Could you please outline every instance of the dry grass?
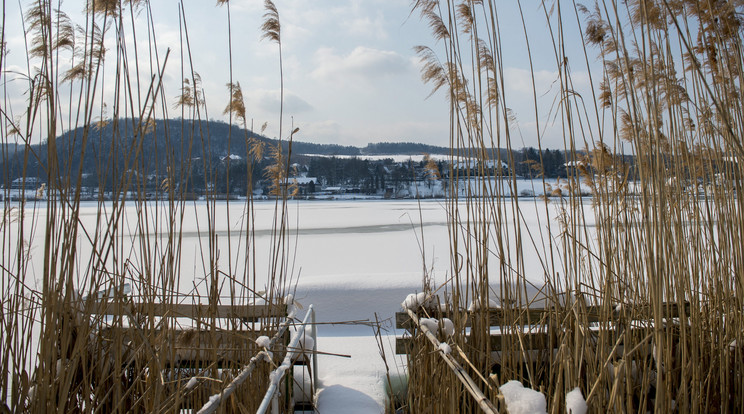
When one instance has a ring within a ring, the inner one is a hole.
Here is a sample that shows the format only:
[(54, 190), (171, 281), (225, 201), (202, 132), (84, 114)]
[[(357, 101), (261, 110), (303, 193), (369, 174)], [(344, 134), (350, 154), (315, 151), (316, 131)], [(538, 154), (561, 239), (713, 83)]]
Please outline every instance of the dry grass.
[[(546, 394), (550, 413), (565, 412), (565, 394), (579, 386), (592, 412), (736, 412), (743, 404), (742, 297), (742, 163), (741, 77), (744, 57), (741, 52), (741, 6), (729, 1), (633, 1), (623, 2), (603, 1), (585, 6), (543, 2), (544, 22), (525, 21), (524, 44), (553, 41), (557, 92), (553, 113), (539, 113), (538, 92), (534, 91), (536, 134), (542, 144), (542, 125), (554, 119), (563, 132), (567, 159), (582, 160), (584, 165), (570, 172), (569, 185), (559, 198), (527, 200), (495, 198), (501, 185), (516, 185), (515, 181), (482, 179), (480, 175), (451, 183), (489, 197), (453, 199), (449, 201), (452, 276), (445, 302), (458, 309), (495, 299), (500, 305), (502, 332), (516, 335), (501, 337), (501, 353), (495, 353), (490, 342), (489, 313), (483, 305), (469, 316), (472, 324), (466, 339), (465, 317), (454, 317), (457, 333), (449, 342), (465, 351), (460, 360), (499, 405), (498, 386), (513, 378)], [(416, 1), (415, 6), (429, 22), (439, 49), (419, 48), (425, 61), (423, 77), (437, 88), (445, 86), (450, 98), (452, 155), (486, 159), (490, 149), (511, 148), (518, 133), (505, 91), (501, 42), (514, 42), (519, 35), (500, 31), (499, 2), (445, 1)], [(431, 347), (418, 337), (410, 360), (410, 412), (471, 412), (474, 404)], [(584, 33), (586, 66), (572, 61), (574, 69), (587, 72), (595, 88), (580, 94), (575, 88), (563, 40), (571, 29)], [(538, 318), (524, 319), (534, 291), (529, 280), (542, 279), (545, 312)], [(540, 352), (529, 352), (529, 336), (518, 334), (526, 322), (548, 333)], [(529, 39), (527, 27), (547, 23), (552, 39)], [(584, 203), (575, 183), (582, 180), (593, 190), (592, 204)], [(539, 229), (530, 228), (521, 215), (528, 210), (537, 209)], [(545, 275), (526, 274), (526, 263), (539, 261)], [(622, 147), (636, 157), (630, 166), (621, 155)], [(675, 305), (680, 315), (668, 317)]]
[[(23, 11), (30, 42), (25, 50), (29, 73), (21, 74), (6, 70), (5, 41), (0, 58), (2, 84), (11, 81), (27, 83), (27, 101), (17, 108), (6, 92), (2, 109), (3, 165), (12, 157), (9, 144), (17, 143), (24, 156), (23, 177), (30, 165), (44, 165), (44, 201), (10, 201), (11, 190), (4, 189), (0, 252), (2, 259), (0, 330), (0, 392), (4, 412), (176, 412), (185, 407), (199, 408), (212, 394), (219, 393), (260, 350), (254, 341), (258, 335), (274, 335), (283, 319), (274, 313), (253, 319), (218, 315), (218, 305), (283, 304), (291, 279), (291, 244), (288, 238), (287, 197), (277, 198), (271, 252), (256, 252), (252, 188), (247, 189), (240, 229), (228, 229), (228, 238), (220, 238), (215, 224), (218, 210), (230, 210), (209, 191), (201, 203), (185, 202), (191, 162), (177, 163), (170, 152), (156, 155), (168, 160), (166, 171), (147, 171), (142, 161), (145, 135), (156, 132), (154, 119), (170, 119), (176, 110), (187, 123), (182, 123), (185, 151), (200, 145), (207, 160), (211, 158), (209, 136), (200, 122), (207, 119), (201, 79), (196, 72), (188, 38), (186, 10), (181, 7), (181, 63), (176, 63), (175, 53), (160, 54), (152, 20), (137, 18), (151, 14), (149, 2), (88, 1), (84, 21), (73, 22), (50, 1), (37, 1)], [(113, 145), (96, 154), (100, 196), (95, 208), (82, 204), (83, 169), (57, 158), (59, 136), (80, 126), (83, 134), (74, 138), (80, 146), (58, 149), (68, 153), (100, 138), (99, 130), (110, 123), (116, 132), (122, 124), (133, 143), (115, 133)], [(273, 362), (259, 363), (250, 379), (220, 409), (231, 412), (256, 410), (268, 383), (267, 374), (284, 356), (282, 337), (274, 342)], [(227, 114), (247, 128), (245, 108), (239, 83), (230, 78)], [(164, 70), (173, 64), (180, 65), (184, 85), (174, 104), (163, 87)], [(185, 219), (193, 210), (197, 210), (198, 258), (184, 251)], [(143, 177), (153, 172), (164, 178), (158, 187), (165, 196), (157, 202), (146, 201)], [(237, 139), (249, 162), (262, 156), (261, 144), (247, 134)], [(179, 304), (203, 304), (201, 314), (179, 318), (175, 310)], [(257, 275), (256, 257), (264, 253), (272, 261), (269, 275)], [(269, 38), (279, 42), (277, 9), (267, 0), (273, 23)], [(219, 178), (208, 164), (204, 180), (213, 183)], [(45, 141), (49, 150), (40, 154), (33, 142)], [(131, 45), (124, 46), (125, 33), (137, 40)], [(134, 30), (146, 20), (147, 34)], [(115, 165), (112, 159), (124, 158), (124, 165)], [(105, 40), (117, 46), (106, 51)], [(109, 181), (113, 190), (103, 187)], [(240, 218), (227, 218), (228, 224)]]

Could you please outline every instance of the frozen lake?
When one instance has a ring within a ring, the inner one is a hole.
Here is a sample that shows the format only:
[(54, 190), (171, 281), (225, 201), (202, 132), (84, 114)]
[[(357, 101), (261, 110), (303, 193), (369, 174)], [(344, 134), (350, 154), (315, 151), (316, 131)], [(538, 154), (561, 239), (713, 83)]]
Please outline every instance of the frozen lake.
[[(298, 301), (305, 305), (314, 303), (321, 322), (373, 321), (375, 311), (382, 320), (392, 317), (408, 293), (421, 290), (425, 270), (437, 286), (443, 284), (451, 274), (446, 200), (368, 200), (338, 201), (291, 201), (288, 208), (287, 265), (291, 287)], [(253, 287), (253, 274), (257, 291), (264, 290), (270, 269), (275, 205), (273, 201), (255, 202), (252, 213), (248, 215), (245, 202), (211, 202), (197, 201), (184, 203), (180, 231), (180, 268), (177, 289), (182, 294), (197, 292), (204, 297), (209, 291), (204, 279), (209, 267), (209, 226), (214, 228), (213, 250), (222, 276), (220, 296), (229, 297), (227, 273)], [(161, 203), (149, 202), (141, 206), (129, 201), (122, 213), (117, 236), (125, 239), (127, 248), (118, 251), (118, 264), (108, 263), (114, 268), (121, 267), (122, 257), (130, 261), (134, 268), (143, 268), (143, 262), (156, 271), (160, 268), (160, 255), (166, 254), (168, 235), (165, 231), (169, 209)], [(81, 232), (78, 237), (77, 258), (84, 268), (91, 255), (99, 204), (92, 202), (81, 204), (80, 219), (88, 234)], [(520, 201), (524, 224), (536, 237), (547, 222), (538, 219), (546, 213), (544, 202), (526, 197)], [(31, 234), (32, 226), (26, 225), (27, 237), (33, 240), (32, 250), (42, 251), (44, 238), (43, 225), (44, 208), (37, 208), (34, 215), (25, 217), (28, 225), (34, 216), (38, 228)], [(341, 335), (364, 335), (372, 333), (368, 325), (323, 325), (320, 334)], [(538, 284), (544, 273), (539, 261), (526, 260), (526, 274)], [(32, 255), (32, 275), (42, 269), (41, 257)], [(248, 219), (253, 216), (253, 237), (247, 237)], [(113, 215), (111, 202), (102, 205), (103, 214)], [(538, 236), (538, 245), (524, 247), (527, 253), (541, 249)], [(39, 290), (40, 277), (36, 276), (29, 284)], [(245, 244), (249, 244), (256, 257), (246, 255)], [(155, 253), (143, 260), (144, 247)], [(85, 285), (85, 275), (81, 272), (79, 285)], [(133, 284), (137, 290), (136, 273), (131, 273)], [(98, 236), (105, 240), (105, 231), (99, 229)], [(497, 203), (511, 203), (511, 199), (499, 199)], [(138, 214), (138, 208), (147, 208), (147, 213)]]
[[(318, 350), (351, 356), (320, 355), (319, 368), (321, 391), (318, 396), (318, 408), (326, 413), (347, 412), (350, 405), (359, 407), (359, 412), (383, 412), (385, 397), (383, 384), (384, 370), (372, 329), (365, 321), (392, 319), (409, 293), (421, 291), (425, 273), (438, 285), (445, 284), (451, 274), (449, 227), (445, 200), (334, 200), (289, 202), (286, 258), (290, 288), (302, 305), (314, 304), (319, 322)], [(112, 203), (82, 203), (79, 213), (81, 226), (77, 239), (76, 258), (78, 265), (75, 282), (83, 294), (90, 292), (86, 270), (95, 245), (109, 245), (114, 240), (116, 261), (105, 259), (107, 273), (125, 272), (135, 295), (148, 286), (140, 269), (151, 269), (150, 279), (160, 287), (164, 259), (172, 255), (180, 266), (173, 286), (182, 295), (197, 293), (204, 302), (210, 289), (204, 275), (208, 273), (211, 251), (219, 279), (221, 303), (230, 303), (230, 276), (258, 291), (264, 290), (269, 272), (274, 240), (275, 202), (257, 201), (251, 211), (246, 210), (246, 202), (210, 202), (186, 202), (174, 217), (181, 250), (169, 251), (167, 224), (171, 210), (163, 203), (149, 202), (142, 205), (129, 201), (116, 222), (115, 240), (108, 234), (106, 225), (96, 225), (98, 219), (115, 215)], [(548, 257), (544, 250), (547, 224), (555, 219), (559, 202), (544, 203), (540, 198), (519, 198), (521, 228), (524, 233), (525, 273), (535, 284), (542, 284), (543, 266), (539, 257)], [(23, 246), (28, 247), (31, 259), (25, 282), (32, 289), (40, 292), (43, 261), (45, 202), (26, 205)], [(403, 375), (405, 360), (394, 356), (394, 331), (384, 338), (387, 357), (394, 375)], [(513, 225), (512, 198), (492, 200), (503, 209), (508, 227)], [(3, 261), (7, 268), (13, 268), (15, 250), (7, 248)], [(489, 271), (498, 276), (497, 260), (489, 261)], [(461, 210), (461, 222), (468, 222), (467, 213)], [(17, 221), (7, 230), (12, 234)], [(246, 253), (247, 244), (255, 256)], [(384, 326), (393, 328), (392, 320)], [(461, 238), (466, 235), (458, 229)]]

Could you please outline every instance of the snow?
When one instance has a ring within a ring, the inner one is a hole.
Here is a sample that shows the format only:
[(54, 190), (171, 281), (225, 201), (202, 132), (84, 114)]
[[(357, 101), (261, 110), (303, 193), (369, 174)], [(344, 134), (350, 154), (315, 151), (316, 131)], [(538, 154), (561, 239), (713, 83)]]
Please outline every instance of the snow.
[(420, 317), (419, 322), (422, 327), (426, 327), (433, 335), (436, 335), (438, 331), (439, 325), (437, 319), (431, 318), (421, 318)]
[[(421, 162), (425, 158), (424, 154), (419, 154), (415, 155), (405, 154), (375, 155), (331, 155), (311, 154), (307, 154), (307, 156), (314, 157), (322, 157), (329, 158), (333, 157), (341, 159), (348, 159), (355, 158), (363, 160), (380, 160), (391, 159), (396, 163), (411, 161), (414, 162)], [(446, 161), (449, 159), (449, 155), (439, 154), (430, 154), (429, 158), (435, 161)]]
[(455, 329), (454, 324), (451, 320), (447, 318), (443, 318), (442, 321), (443, 328), (443, 332), (449, 337), (453, 336), (455, 333)]
[(295, 366), (293, 373), (294, 378), (293, 387), (293, 399), (297, 402), (313, 402), (312, 377), (305, 366)]
[(296, 328), (293, 327), (289, 330), (292, 332), (292, 336), (297, 335), (299, 336), (299, 341), (296, 347), (290, 351), (293, 361), (312, 352), (315, 345), (314, 339), (312, 338), (310, 330), (311, 326), (307, 326), (299, 333)]
[(256, 339), (256, 344), (260, 347), (265, 348), (269, 348), (270, 346), (270, 338), (267, 336), (262, 336), (264, 335), (260, 336)]
[[(387, 399), (385, 388), (386, 380), (385, 367), (371, 329), (367, 329), (367, 335), (332, 337), (322, 336), (318, 338), (318, 349), (323, 352), (349, 355), (350, 358), (331, 355), (319, 355), (318, 359), (320, 390), (317, 396), (318, 412), (325, 414), (368, 413), (384, 413)], [(405, 362), (398, 356), (394, 356), (394, 337), (384, 337), (385, 352), (391, 369), (391, 377), (398, 378), (404, 375), (401, 368)]]
[(525, 387), (518, 381), (512, 380), (501, 386), (500, 391), (503, 395), (507, 408), (508, 414), (534, 414), (547, 413), (547, 405), (545, 397), (542, 393)]
[[(444, 283), (451, 274), (447, 217), (443, 200), (370, 200), (366, 201), (306, 201), (290, 203), (288, 216), (292, 230), (287, 238), (292, 244), (291, 283), (293, 295), (286, 300), (299, 309), (299, 302), (315, 305), (318, 326), (317, 348), (319, 352), (350, 355), (350, 358), (322, 354), (318, 356), (319, 391), (317, 395), (320, 413), (347, 413), (352, 406), (357, 413), (381, 413), (386, 405), (386, 385), (385, 368), (369, 323), (375, 321), (375, 313), (381, 321), (391, 318), (401, 309), (403, 297), (414, 308), (427, 300), (423, 293), (416, 293), (408, 300), (408, 294), (422, 290), (423, 266), (436, 286)], [(207, 297), (201, 246), (207, 231), (205, 224), (206, 202), (186, 203), (184, 212), (181, 273), (178, 288), (183, 294), (195, 290)], [(231, 263), (233, 274), (243, 275), (245, 262), (233, 249), (232, 260), (227, 253), (227, 240), (232, 241), (234, 249), (245, 238), (247, 213), (242, 202), (217, 202), (214, 226), (221, 254), (216, 260), (220, 269), (228, 269)], [(258, 201), (251, 213), (254, 217), (255, 247), (257, 255), (255, 273), (259, 282), (256, 290), (264, 290), (265, 277), (270, 273), (268, 260), (272, 237), (273, 201)], [(519, 202), (524, 216), (524, 227), (537, 235), (541, 225), (536, 217), (547, 209), (554, 214), (558, 206), (545, 206), (544, 201), (532, 199)], [(405, 378), (405, 361), (394, 355), (395, 332), (389, 319), (383, 326), (389, 330), (383, 335), (392, 377)], [(137, 239), (136, 203), (129, 203), (124, 210), (124, 219), (128, 224), (120, 227), (123, 238)], [(539, 260), (527, 260), (525, 264), (525, 272), (529, 281), (541, 286), (544, 270)], [(86, 225), (94, 226), (99, 207), (97, 203), (83, 202), (79, 219)], [(30, 233), (33, 226), (25, 225), (26, 238), (30, 246), (43, 246), (44, 232)], [(444, 335), (454, 335), (454, 325), (446, 319), (432, 321), (433, 334), (441, 327)], [(148, 206), (159, 223), (167, 222), (167, 209), (150, 201)], [(80, 234), (77, 252), (83, 264), (91, 251), (90, 243)], [(25, 219), (43, 221), (44, 208), (38, 208)], [(43, 269), (43, 255), (36, 255), (30, 269)], [(154, 231), (148, 236), (155, 240), (163, 240), (167, 234)], [(257, 345), (266, 347), (268, 338), (257, 338)], [(595, 218), (587, 207), (586, 216), (590, 225)], [(41, 277), (28, 277), (32, 289)], [(525, 256), (535, 255), (530, 246), (525, 246)], [(104, 213), (111, 213), (110, 204), (104, 204)], [(497, 301), (489, 300), (489, 307), (498, 307)], [(150, 228), (157, 227), (153, 216)], [(489, 263), (497, 271), (495, 259)], [(498, 285), (494, 285), (491, 292), (498, 292)]]
[(484, 187), (488, 189), (489, 194), (497, 194), (502, 197), (524, 197), (555, 196), (559, 193), (566, 196), (572, 186), (579, 194), (586, 195), (591, 195), (591, 189), (587, 184), (582, 181), (571, 185), (567, 179), (563, 178), (547, 178), (543, 179), (515, 178), (507, 177), (503, 178), (485, 177), (477, 177), (473, 178), (460, 180), (459, 189), (458, 193), (460, 197), (473, 196), (477, 196)]
[(419, 307), (423, 305), (426, 299), (426, 295), (423, 291), (419, 293), (413, 293), (408, 295), (405, 300), (402, 304), (403, 309), (409, 309), (414, 311), (418, 309)]
[(187, 383), (185, 387), (186, 390), (189, 390), (193, 388), (197, 385), (198, 381), (197, 377), (191, 377), (189, 381)]
[[(468, 308), (468, 311), (473, 312), (481, 308), (480, 300), (476, 299), (475, 301), (471, 302)], [(494, 300), (489, 298), (488, 301), (488, 308), (491, 309), (496, 309), (500, 308), (500, 304), (496, 301)]]
[(567, 393), (566, 398), (566, 414), (586, 414), (588, 407), (580, 389), (581, 388), (575, 387), (571, 392)]
[(315, 177), (293, 177), (289, 179), (295, 183), (299, 185), (306, 185), (312, 182), (313, 183), (317, 184), (319, 180)]
[(439, 344), (438, 349), (440, 351), (444, 353), (445, 354), (451, 354), (452, 350), (449, 344), (443, 342)]

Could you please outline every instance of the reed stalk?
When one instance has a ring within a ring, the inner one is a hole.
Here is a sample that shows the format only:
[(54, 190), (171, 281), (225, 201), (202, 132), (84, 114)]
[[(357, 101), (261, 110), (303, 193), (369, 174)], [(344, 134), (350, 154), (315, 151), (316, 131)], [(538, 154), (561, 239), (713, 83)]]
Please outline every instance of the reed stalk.
[[(741, 329), (742, 320), (741, 259), (741, 100), (741, 6), (729, 1), (606, 1), (585, 5), (569, 2), (542, 2), (543, 21), (528, 20), (520, 2), (513, 18), (521, 19), (523, 48), (528, 54), (533, 85), (534, 135), (542, 148), (546, 124), (563, 132), (565, 158), (575, 162), (567, 172), (567, 182), (540, 197), (526, 200), (502, 194), (518, 194), (515, 175), (493, 177), (482, 170), (474, 173), (450, 171), (452, 196), (448, 203), (452, 279), (442, 300), (454, 311), (474, 304), (465, 324), (465, 312), (455, 312), (456, 333), (450, 345), (460, 348), (474, 378), (480, 378), (483, 391), (515, 379), (545, 394), (550, 413), (566, 412), (565, 394), (579, 386), (592, 412), (731, 412), (742, 406)], [(471, 158), (482, 166), (500, 158), (501, 148), (514, 149), (520, 132), (505, 84), (504, 42), (515, 42), (516, 33), (501, 30), (506, 7), (494, 1), (415, 1), (414, 5), (432, 29), (436, 46), (417, 48), (424, 62), (423, 79), (446, 92), (450, 104), (452, 163)], [(429, 375), (446, 369), (419, 338), (409, 358), (409, 412), (470, 412), (473, 402), (461, 397), (463, 386), (450, 375)], [(536, 86), (532, 45), (537, 41), (553, 45), (554, 105), (546, 113)], [(489, 301), (497, 303), (500, 316), (500, 352), (492, 350)], [(544, 344), (524, 333), (525, 325), (546, 334)], [(576, 72), (589, 77), (589, 85), (581, 90), (577, 85)], [(544, 38), (531, 38), (534, 26), (547, 26)], [(576, 32), (580, 33), (584, 44), (567, 43)], [(580, 185), (591, 189), (591, 201), (584, 199)], [(496, 390), (491, 401), (505, 408)], [(536, 319), (527, 307), (544, 309)]]
[[(3, 183), (23, 177), (22, 189), (3, 188), (0, 254), (2, 258), (0, 285), (3, 301), (0, 311), (0, 391), (4, 411), (15, 412), (173, 412), (202, 406), (211, 395), (220, 393), (262, 349), (255, 342), (259, 335), (273, 336), (284, 319), (279, 311), (249, 319), (238, 315), (219, 316), (221, 306), (271, 305), (283, 309), (291, 275), (291, 244), (286, 241), (290, 221), (285, 219), (274, 224), (271, 251), (259, 251), (256, 243), (251, 164), (243, 206), (220, 200), (213, 185), (219, 180), (211, 163), (218, 155), (212, 151), (205, 95), (189, 39), (186, 8), (179, 5), (181, 45), (178, 57), (159, 46), (150, 2), (88, 0), (83, 21), (75, 22), (52, 1), (38, 0), (22, 11), (27, 38), (25, 74), (8, 69), (3, 23), (0, 62), (3, 103), (1, 113)], [(226, 412), (256, 410), (264, 394), (272, 362), (258, 362), (248, 380), (235, 389), (219, 410)], [(230, 61), (228, 115), (243, 127), (245, 158), (252, 162), (261, 159), (262, 144), (249, 133), (240, 84), (234, 80)], [(163, 81), (172, 65), (179, 65), (183, 85), (175, 100)], [(98, 187), (91, 202), (83, 189), (89, 187), (83, 163), (95, 164)], [(21, 106), (6, 86), (12, 81), (26, 83), (26, 100)], [(257, 274), (256, 257), (275, 259), (267, 274)], [(285, 352), (281, 338), (274, 339), (273, 364), (282, 360)], [(24, 186), (38, 175), (46, 184), (33, 195)], [(179, 309), (189, 304), (200, 305), (198, 315), (178, 316)], [(208, 189), (202, 202), (188, 200), (197, 185)], [(276, 215), (286, 217), (286, 194), (279, 195)], [(150, 201), (148, 177), (157, 177), (156, 199)], [(202, 167), (205, 183), (193, 183), (192, 173)], [(169, 120), (173, 110), (181, 113), (180, 126)], [(195, 148), (201, 148), (201, 165), (192, 158)], [(231, 27), (226, 37), (231, 56), (233, 35)], [(177, 146), (172, 134), (177, 128), (183, 138)], [(228, 164), (227, 189), (232, 179)], [(152, 167), (151, 157), (161, 160)]]

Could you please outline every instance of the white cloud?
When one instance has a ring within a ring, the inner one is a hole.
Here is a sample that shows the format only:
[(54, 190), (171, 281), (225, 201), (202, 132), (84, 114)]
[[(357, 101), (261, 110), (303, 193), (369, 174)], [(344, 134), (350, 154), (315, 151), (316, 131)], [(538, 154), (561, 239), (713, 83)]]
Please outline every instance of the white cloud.
[(294, 40), (301, 40), (297, 34), (307, 34), (306, 38), (329, 35), (334, 36), (333, 43), (339, 43), (351, 37), (380, 40), (389, 38), (386, 28), (387, 22), (385, 12), (390, 7), (383, 4), (375, 4), (369, 0), (357, 1), (316, 0), (312, 2), (305, 0), (294, 0), (279, 6), (283, 27), (291, 27)]
[(358, 16), (351, 19), (342, 20), (341, 27), (344, 31), (352, 35), (360, 36), (370, 38), (383, 40), (389, 38), (386, 30), (385, 29), (385, 22), (382, 14), (378, 11), (374, 19), (367, 15)]
[(447, 139), (442, 139), (442, 136), (447, 136), (442, 131), (448, 131), (449, 126), (447, 118), (443, 117), (438, 121), (429, 121), (425, 122), (413, 121), (399, 121), (376, 125), (368, 126), (373, 129), (376, 135), (371, 140), (382, 141), (386, 140), (395, 141), (425, 142), (434, 145), (448, 145)]
[[(249, 99), (255, 100), (258, 107), (263, 110), (270, 113), (278, 113), (280, 108), (280, 90), (258, 90), (248, 92), (250, 95)], [(284, 99), (284, 114), (296, 114), (314, 110), (313, 106), (299, 96), (285, 90)]]
[[(520, 68), (508, 67), (504, 69), (505, 85), (507, 89), (521, 94), (526, 93), (533, 94), (532, 76), (529, 70)], [(542, 70), (534, 72), (534, 80), (535, 86), (534, 91), (540, 96), (550, 91), (552, 87), (557, 87), (554, 83), (558, 82), (558, 72)]]
[(317, 142), (336, 143), (340, 134), (341, 126), (336, 120), (325, 120), (323, 121), (304, 123), (300, 125), (302, 137), (308, 139), (313, 142)]
[(284, 45), (291, 48), (294, 45), (303, 43), (303, 40), (309, 39), (314, 35), (313, 31), (305, 26), (289, 23), (283, 23), (281, 27), (282, 33), (282, 40)]
[(264, 10), (263, 2), (247, 1), (230, 1), (231, 12), (235, 13), (236, 12), (244, 13), (248, 14), (253, 13), (253, 14), (263, 12)]
[(310, 75), (318, 80), (335, 81), (350, 77), (359, 78), (378, 78), (400, 74), (409, 70), (411, 66), (408, 60), (396, 52), (369, 48), (363, 46), (359, 46), (347, 55), (339, 55), (331, 48), (322, 48), (317, 50), (314, 58), (317, 66)]

